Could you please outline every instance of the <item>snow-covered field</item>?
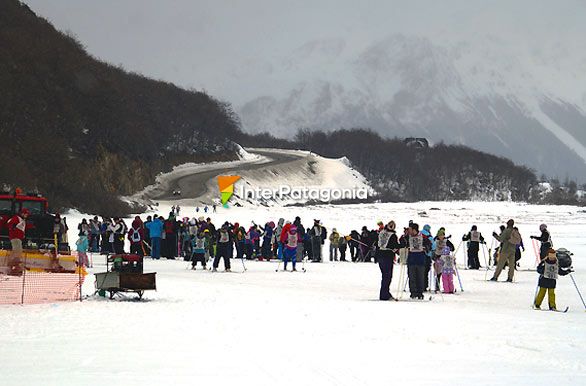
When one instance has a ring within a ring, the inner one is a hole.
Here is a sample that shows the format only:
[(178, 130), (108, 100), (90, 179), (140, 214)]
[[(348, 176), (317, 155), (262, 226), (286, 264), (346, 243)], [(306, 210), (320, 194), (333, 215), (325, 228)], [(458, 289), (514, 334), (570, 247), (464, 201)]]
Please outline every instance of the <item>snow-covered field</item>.
[[(0, 338), (0, 356), (3, 370), (0, 385), (364, 385), (420, 384), (427, 385), (526, 385), (586, 385), (586, 333), (584, 308), (569, 277), (560, 278), (556, 292), (558, 307), (570, 306), (567, 314), (534, 311), (530, 308), (538, 275), (533, 272), (516, 272), (516, 283), (484, 283), (485, 272), (460, 270), (464, 291), (454, 295), (435, 295), (431, 302), (377, 302), (380, 274), (376, 264), (332, 263), (306, 264), (307, 273), (275, 272), (276, 262), (245, 262), (248, 270), (243, 274), (241, 261), (232, 260), (234, 273), (191, 271), (183, 261), (146, 261), (146, 271), (157, 271), (158, 292), (147, 292), (142, 302), (125, 299), (111, 301), (93, 296), (85, 302), (19, 306), (0, 306), (0, 323), (4, 331)], [(487, 236), (510, 217), (517, 221), (528, 248), (521, 261), (524, 268), (532, 268), (535, 258), (528, 235), (537, 233), (539, 223), (548, 223), (556, 247), (565, 247), (574, 252), (575, 280), (586, 292), (586, 238), (586, 210), (574, 207), (533, 206), (508, 203), (420, 203), (408, 204), (370, 204), (339, 206), (248, 208), (219, 208), (217, 214), (208, 214), (216, 224), (228, 220), (246, 225), (299, 215), (307, 226), (318, 217), (330, 231), (333, 226), (345, 233), (366, 225), (374, 228), (376, 221), (395, 219), (400, 227), (410, 220), (431, 225), (434, 233), (442, 225), (457, 241), (473, 223)], [(94, 272), (104, 271), (103, 257), (95, 256)], [(83, 292), (93, 294), (93, 279), (90, 275)], [(182, 216), (195, 216), (194, 208), (182, 207)], [(391, 291), (398, 293), (397, 266)], [(70, 227), (81, 215), (69, 214)], [(463, 264), (464, 250), (460, 248), (457, 259)], [(168, 214), (168, 205), (160, 205), (161, 214)], [(76, 240), (72, 229), (69, 239)], [(426, 211), (427, 217), (417, 214)]]

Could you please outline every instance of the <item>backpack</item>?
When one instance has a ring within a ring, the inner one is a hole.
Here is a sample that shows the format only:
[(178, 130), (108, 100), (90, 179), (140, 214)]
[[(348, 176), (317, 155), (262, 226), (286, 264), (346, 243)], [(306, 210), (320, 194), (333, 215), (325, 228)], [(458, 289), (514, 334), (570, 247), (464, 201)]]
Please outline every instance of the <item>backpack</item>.
[(518, 230), (514, 229), (513, 229), (510, 236), (509, 240), (508, 240), (510, 244), (517, 245), (521, 244), (522, 241), (521, 236)]
[(140, 242), (141, 240), (140, 234), (139, 230), (132, 228), (132, 230), (131, 241), (137, 243), (135, 242)]

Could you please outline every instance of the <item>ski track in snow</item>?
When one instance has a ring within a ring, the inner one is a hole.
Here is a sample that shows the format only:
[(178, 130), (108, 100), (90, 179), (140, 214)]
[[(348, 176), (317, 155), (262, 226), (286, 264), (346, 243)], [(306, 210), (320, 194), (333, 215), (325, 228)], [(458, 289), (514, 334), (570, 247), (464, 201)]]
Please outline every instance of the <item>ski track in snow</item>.
[[(94, 296), (82, 303), (61, 303), (45, 305), (0, 306), (0, 323), (6, 332), (0, 336), (0, 355), (5, 370), (1, 385), (194, 385), (385, 385), (403, 382), (420, 385), (500, 385), (574, 385), (586, 383), (584, 309), (569, 277), (560, 278), (556, 292), (558, 308), (570, 306), (568, 314), (532, 311), (531, 306), (538, 275), (533, 272), (516, 272), (516, 283), (485, 283), (485, 272), (460, 269), (464, 290), (456, 295), (436, 294), (431, 302), (377, 302), (380, 274), (376, 264), (332, 263), (306, 264), (307, 273), (274, 272), (277, 262), (245, 262), (248, 270), (242, 274), (242, 262), (232, 259), (234, 273), (190, 271), (184, 261), (145, 261), (146, 272), (156, 271), (158, 292), (147, 292), (143, 302), (133, 300), (134, 294), (112, 301)], [(297, 213), (308, 226), (313, 218), (320, 218), (329, 231), (333, 226), (345, 233), (366, 224), (373, 228), (376, 220), (394, 218), (400, 228), (410, 220), (431, 224), (433, 233), (443, 224), (456, 241), (474, 222), (489, 241), (491, 231), (510, 217), (516, 219), (528, 248), (521, 261), (524, 268), (532, 268), (535, 259), (529, 237), (542, 221), (548, 223), (556, 247), (565, 247), (574, 252), (574, 276), (581, 289), (586, 291), (585, 256), (586, 212), (581, 208), (562, 206), (535, 206), (509, 203), (425, 202), (421, 203), (331, 206), (252, 208), (220, 208), (218, 214), (209, 214), (217, 225), (226, 219), (248, 225), (253, 218), (259, 223), (282, 216), (292, 220)], [(95, 255), (93, 273), (105, 270), (104, 257)], [(74, 212), (67, 214), (71, 229), (83, 215)], [(93, 277), (88, 275), (83, 293), (93, 294)], [(391, 290), (397, 294), (399, 269), (396, 265)], [(183, 214), (196, 215), (192, 207), (183, 207)], [(457, 258), (462, 264), (465, 251), (460, 247)], [(167, 214), (169, 207), (162, 203), (160, 213)], [(68, 238), (76, 240), (73, 228)], [(429, 217), (417, 217), (424, 210)]]

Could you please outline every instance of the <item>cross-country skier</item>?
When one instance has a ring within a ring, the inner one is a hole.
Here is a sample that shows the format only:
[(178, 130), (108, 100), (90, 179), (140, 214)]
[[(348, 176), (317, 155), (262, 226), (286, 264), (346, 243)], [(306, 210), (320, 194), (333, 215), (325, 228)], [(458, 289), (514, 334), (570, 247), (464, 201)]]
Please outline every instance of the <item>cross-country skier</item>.
[(274, 234), (274, 242), (277, 246), (277, 258), (282, 261), (283, 255), (283, 246), (281, 241), (280, 240), (281, 235), (285, 220), (283, 219), (285, 218), (279, 218)]
[(440, 228), (432, 244), (432, 258), (434, 269), (434, 274), (436, 275), (435, 286), (435, 291), (440, 291), (440, 281), (442, 274), (442, 256), (444, 255), (446, 247), (448, 251), (452, 251), (455, 249), (453, 244), (445, 237), (445, 228)]
[(507, 226), (503, 232), (499, 235), (493, 232), (493, 236), (500, 242), (500, 255), (494, 276), (489, 280), (493, 281), (497, 281), (499, 276), (503, 269), (505, 264), (508, 263), (509, 267), (507, 282), (512, 282), (514, 277), (515, 267), (515, 253), (516, 245), (520, 243), (521, 238), (519, 232), (514, 230), (514, 220), (510, 219), (507, 223)]
[(455, 258), (452, 254), (450, 248), (446, 246), (442, 252), (440, 259), (441, 271), (441, 278), (443, 289), (443, 293), (454, 293), (455, 289), (453, 281), (453, 276), (455, 272), (456, 263)]
[(469, 269), (477, 269), (481, 268), (478, 253), (479, 255), (480, 244), (486, 244), (482, 235), (478, 230), (476, 225), (473, 225), (469, 233), (463, 236), (462, 241), (464, 242), (468, 242), (467, 247), (468, 260), (467, 263)]
[(232, 250), (233, 236), (229, 229), (228, 223), (224, 223), (220, 229), (217, 244), (216, 251), (216, 255), (213, 262), (213, 270), (216, 271), (219, 265), (220, 259), (223, 258), (224, 262), (225, 272), (231, 272), (230, 259), (232, 256)]
[(419, 231), (419, 225), (415, 223), (410, 223), (408, 236), (406, 239), (409, 250), (407, 260), (410, 294), (411, 299), (423, 299), (423, 293), (425, 290), (426, 268), (426, 260), (427, 252), (431, 250), (431, 241)]
[[(425, 290), (430, 288), (429, 278), (429, 274), (431, 270), (432, 260), (432, 251), (431, 249), (427, 251), (426, 250), (425, 267), (425, 273), (424, 286)], [(421, 232), (430, 242), (434, 239), (431, 233), (431, 228), (429, 224), (425, 224)]]
[(540, 275), (538, 284), (539, 290), (535, 299), (534, 307), (539, 310), (546, 293), (548, 291), (548, 302), (550, 310), (556, 310), (555, 294), (556, 282), (558, 276), (564, 276), (572, 272), (571, 267), (563, 268), (559, 266), (558, 260), (554, 249), (549, 249), (545, 259), (541, 261), (537, 268), (537, 271)]
[(192, 259), (191, 257), (192, 263), (192, 269), (195, 270), (196, 268), (197, 262), (201, 262), (204, 269), (206, 269), (206, 261), (205, 254), (208, 246), (207, 243), (207, 239), (204, 232), (199, 232), (197, 236), (192, 239)]
[(553, 244), (552, 243), (551, 236), (547, 228), (547, 224), (542, 224), (538, 227), (542, 234), (539, 236), (530, 236), (531, 239), (537, 240), (541, 242), (540, 253), (540, 259), (543, 260), (548, 253), (548, 250), (552, 248)]
[(287, 271), (287, 263), (292, 260), (292, 272), (296, 271), (297, 253), (298, 240), (297, 229), (295, 225), (290, 225), (292, 226), (283, 229), (284, 235), (283, 239), (284, 247), (283, 256), (284, 270)]
[(381, 286), (379, 294), (379, 300), (389, 300), (393, 298), (390, 292), (390, 287), (393, 274), (393, 267), (396, 253), (401, 246), (398, 241), (397, 235), (395, 230), (396, 226), (395, 222), (391, 220), (383, 229), (379, 231), (375, 255), (381, 272)]

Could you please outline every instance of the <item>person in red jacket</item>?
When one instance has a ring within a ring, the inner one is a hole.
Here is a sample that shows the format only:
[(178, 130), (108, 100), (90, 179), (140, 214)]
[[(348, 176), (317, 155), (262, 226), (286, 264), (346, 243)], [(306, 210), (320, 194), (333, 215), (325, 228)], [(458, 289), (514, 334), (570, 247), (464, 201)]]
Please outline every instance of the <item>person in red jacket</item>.
[(26, 220), (29, 215), (29, 211), (25, 207), (18, 215), (14, 215), (7, 223), (12, 250), (8, 260), (9, 270), (9, 274), (19, 276), (23, 274), (23, 268), (21, 262), (22, 250), (22, 243), (25, 237)]
[(140, 256), (144, 256), (144, 250), (142, 245), (144, 238), (144, 226), (140, 216), (136, 216), (132, 223), (131, 227), (128, 232), (127, 236), (130, 242), (130, 254), (136, 254)]

